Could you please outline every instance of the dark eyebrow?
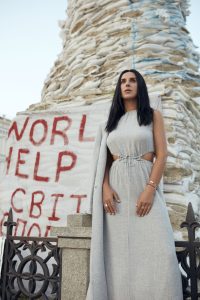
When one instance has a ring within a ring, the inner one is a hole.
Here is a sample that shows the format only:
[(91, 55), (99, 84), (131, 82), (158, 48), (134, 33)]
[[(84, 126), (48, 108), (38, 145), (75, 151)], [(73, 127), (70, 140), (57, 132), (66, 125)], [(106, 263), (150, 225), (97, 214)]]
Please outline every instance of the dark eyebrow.
[[(136, 80), (136, 77), (130, 77), (130, 79), (132, 79)], [(121, 81), (126, 80), (125, 78), (122, 78)]]

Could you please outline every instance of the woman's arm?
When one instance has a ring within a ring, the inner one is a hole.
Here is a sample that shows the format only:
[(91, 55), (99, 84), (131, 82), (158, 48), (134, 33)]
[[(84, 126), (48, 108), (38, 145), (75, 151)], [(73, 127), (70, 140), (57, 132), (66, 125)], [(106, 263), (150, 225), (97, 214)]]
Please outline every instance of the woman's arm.
[(163, 118), (161, 112), (157, 110), (154, 111), (153, 130), (153, 134), (155, 150), (156, 159), (153, 165), (149, 180), (152, 180), (157, 185), (158, 185), (160, 181), (164, 171), (166, 163), (168, 153), (167, 150), (167, 145)]
[[(153, 134), (155, 150), (156, 159), (152, 167), (151, 173), (149, 179), (149, 181), (153, 181), (156, 185), (158, 185), (163, 175), (164, 170), (167, 158), (167, 145), (164, 126), (164, 121), (161, 112), (157, 110), (154, 111), (153, 124)], [(155, 189), (154, 187), (150, 185), (146, 185), (145, 189), (141, 195), (140, 196), (137, 203), (137, 213), (141, 216), (143, 216), (149, 212), (153, 203)], [(141, 209), (143, 205), (144, 209)]]
[(103, 184), (104, 186), (108, 186), (109, 184), (109, 172), (113, 159), (111, 154), (107, 146), (107, 159), (106, 164), (104, 177)]
[[(107, 212), (105, 213), (115, 214), (117, 210), (116, 211), (116, 207), (114, 201), (120, 202), (120, 200), (117, 194), (111, 187), (109, 181), (109, 172), (111, 165), (113, 161), (113, 158), (108, 148), (107, 146), (107, 158), (104, 177), (103, 184), (103, 188), (102, 186), (103, 192), (103, 199), (102, 199), (105, 211)], [(104, 205), (107, 204), (107, 206)]]

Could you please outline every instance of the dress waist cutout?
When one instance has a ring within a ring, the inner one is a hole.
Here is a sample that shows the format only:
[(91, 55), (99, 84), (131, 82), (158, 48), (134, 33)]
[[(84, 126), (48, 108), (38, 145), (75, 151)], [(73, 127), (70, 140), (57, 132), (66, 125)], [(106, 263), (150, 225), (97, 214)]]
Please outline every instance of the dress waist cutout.
[[(126, 160), (136, 160), (141, 161), (145, 160), (153, 162), (154, 157), (154, 153), (153, 152), (149, 152), (147, 153), (135, 156), (134, 154), (129, 154), (128, 156), (128, 154), (112, 155), (113, 159), (116, 160), (118, 159), (119, 161)], [(147, 154), (150, 154), (151, 157), (148, 157), (147, 159)]]

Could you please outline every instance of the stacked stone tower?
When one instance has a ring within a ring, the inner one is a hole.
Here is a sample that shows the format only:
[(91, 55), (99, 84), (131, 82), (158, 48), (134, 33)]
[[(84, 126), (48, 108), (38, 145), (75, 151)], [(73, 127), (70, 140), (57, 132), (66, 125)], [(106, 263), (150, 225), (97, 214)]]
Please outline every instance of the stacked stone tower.
[(119, 72), (127, 68), (134, 68), (140, 71), (144, 76), (148, 85), (149, 94), (157, 93), (161, 96), (163, 113), (166, 128), (169, 154), (164, 179), (164, 190), (172, 223), (176, 231), (185, 213), (187, 204), (190, 200), (198, 216), (200, 209), (200, 87), (199, 56), (186, 27), (186, 18), (189, 13), (189, 1), (185, 0), (104, 0), (68, 0), (67, 17), (66, 21), (60, 22), (63, 45), (63, 50), (60, 54), (45, 81), (42, 93), (42, 101), (30, 107), (28, 111), (38, 111), (52, 109), (64, 104), (86, 105), (99, 101), (106, 101), (112, 98), (113, 92)]

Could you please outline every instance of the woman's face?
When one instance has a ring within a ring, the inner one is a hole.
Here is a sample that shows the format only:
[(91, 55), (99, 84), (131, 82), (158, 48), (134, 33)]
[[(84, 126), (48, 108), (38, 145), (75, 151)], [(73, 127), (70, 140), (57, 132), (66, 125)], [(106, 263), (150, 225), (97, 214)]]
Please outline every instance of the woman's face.
[(135, 100), (137, 97), (137, 82), (135, 74), (131, 72), (127, 72), (123, 74), (121, 78), (121, 94), (123, 99), (126, 100)]

